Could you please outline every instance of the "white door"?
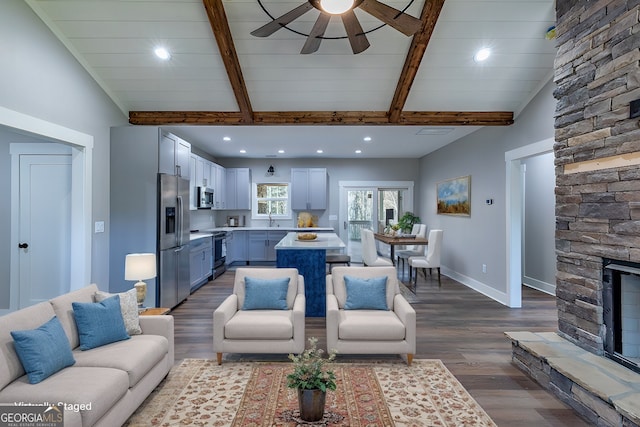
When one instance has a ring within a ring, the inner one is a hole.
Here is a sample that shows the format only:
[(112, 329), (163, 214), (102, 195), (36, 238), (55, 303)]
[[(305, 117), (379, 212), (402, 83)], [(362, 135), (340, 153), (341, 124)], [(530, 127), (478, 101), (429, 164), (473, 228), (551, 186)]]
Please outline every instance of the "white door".
[(72, 162), (71, 155), (20, 155), (19, 209), (19, 245), (17, 249), (19, 253), (19, 308), (26, 307), (69, 291), (71, 278), (70, 257), (71, 250)]

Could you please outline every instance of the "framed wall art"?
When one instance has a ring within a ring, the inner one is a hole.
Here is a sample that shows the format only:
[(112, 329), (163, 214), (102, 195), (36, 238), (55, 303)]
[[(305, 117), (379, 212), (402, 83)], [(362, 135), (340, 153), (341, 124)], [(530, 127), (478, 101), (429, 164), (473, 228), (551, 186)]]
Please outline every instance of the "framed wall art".
[(437, 183), (437, 214), (463, 216), (470, 216), (470, 186), (471, 176), (464, 176), (447, 180)]

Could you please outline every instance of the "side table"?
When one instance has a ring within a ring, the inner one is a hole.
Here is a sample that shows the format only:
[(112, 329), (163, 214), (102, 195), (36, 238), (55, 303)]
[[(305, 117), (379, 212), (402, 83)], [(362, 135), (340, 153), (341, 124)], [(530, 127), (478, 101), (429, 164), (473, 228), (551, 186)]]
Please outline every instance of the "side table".
[(140, 316), (155, 315), (163, 315), (168, 314), (171, 310), (170, 308), (166, 308), (158, 307), (160, 308), (148, 307), (150, 308), (145, 308), (140, 312), (139, 313)]

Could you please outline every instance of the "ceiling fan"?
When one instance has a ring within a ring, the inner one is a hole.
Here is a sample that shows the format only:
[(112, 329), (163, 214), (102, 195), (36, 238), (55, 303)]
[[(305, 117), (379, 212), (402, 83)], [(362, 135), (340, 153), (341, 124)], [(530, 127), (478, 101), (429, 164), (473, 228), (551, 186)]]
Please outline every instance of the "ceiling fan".
[[(317, 51), (332, 15), (340, 16), (346, 31), (353, 53), (357, 54), (362, 52), (370, 46), (369, 42), (353, 10), (359, 8), (373, 16), (386, 24), (408, 36), (412, 36), (421, 29), (422, 21), (399, 10), (375, 0), (307, 0), (306, 2), (253, 31), (251, 35), (259, 37), (267, 37), (284, 27), (310, 10), (314, 8), (320, 11), (320, 14), (311, 30), (301, 51), (302, 54), (309, 54)], [(332, 7), (337, 4), (341, 7)]]

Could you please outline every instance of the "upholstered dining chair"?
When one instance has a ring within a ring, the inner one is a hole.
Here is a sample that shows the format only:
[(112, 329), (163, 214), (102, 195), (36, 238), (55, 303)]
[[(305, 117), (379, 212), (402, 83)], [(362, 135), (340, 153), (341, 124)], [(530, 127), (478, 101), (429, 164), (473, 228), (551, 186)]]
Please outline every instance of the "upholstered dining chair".
[(409, 268), (409, 280), (412, 280), (413, 271), (415, 270), (415, 274), (414, 283), (417, 283), (418, 269), (422, 269), (426, 279), (426, 270), (428, 267), (431, 275), (431, 269), (436, 268), (438, 273), (438, 279), (440, 282), (441, 275), (440, 270), (442, 241), (443, 237), (443, 230), (431, 230), (429, 233), (426, 256), (413, 256), (408, 258)]
[(366, 229), (362, 229), (361, 232), (362, 254), (363, 264), (369, 267), (393, 266), (392, 261), (388, 258), (382, 257), (378, 255), (373, 231)]
[(406, 358), (406, 362), (410, 365), (416, 350), (416, 312), (400, 292), (396, 269), (392, 266), (373, 268), (336, 266), (326, 278), (326, 320), (327, 348), (337, 350), (338, 354), (399, 354)]
[(213, 349), (217, 356), (217, 362), (221, 365), (223, 353), (302, 353), (305, 348), (305, 300), (304, 279), (295, 268), (237, 268), (235, 276), (233, 293), (225, 299), (213, 313)]
[[(421, 256), (425, 254), (425, 247), (422, 245), (407, 245), (406, 247), (400, 250), (396, 250), (395, 253), (397, 260), (396, 265), (400, 267), (400, 263), (402, 260), (402, 268), (404, 272), (405, 260), (412, 256)], [(422, 238), (426, 237), (427, 228), (426, 224), (414, 224), (411, 231), (411, 234), (417, 237)]]

